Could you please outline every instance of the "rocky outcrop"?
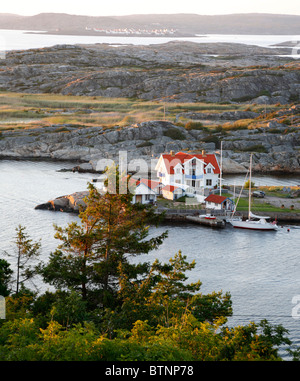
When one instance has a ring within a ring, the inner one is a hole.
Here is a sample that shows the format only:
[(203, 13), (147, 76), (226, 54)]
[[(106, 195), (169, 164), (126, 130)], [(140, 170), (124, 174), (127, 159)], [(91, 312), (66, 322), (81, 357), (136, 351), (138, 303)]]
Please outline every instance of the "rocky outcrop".
[(291, 54), (290, 49), (276, 48), (271, 49), (240, 44), (202, 44), (178, 41), (160, 45), (138, 46), (112, 46), (101, 44), (83, 46), (75, 45), (64, 45), (24, 51), (8, 52), (5, 59), (0, 61), (0, 88), (11, 91), (35, 93), (54, 93), (111, 97), (133, 97), (150, 100), (157, 99), (166, 99), (170, 101), (191, 102), (195, 101), (222, 102), (231, 102), (251, 100), (257, 103), (288, 103), (290, 99), (299, 99), (300, 91), (299, 62), (282, 57), (278, 54)]
[(250, 111), (227, 111), (225, 112), (220, 112), (222, 113), (216, 112), (212, 113), (194, 112), (195, 113), (189, 112), (185, 112), (177, 114), (177, 120), (181, 117), (193, 120), (203, 120), (224, 121), (233, 121), (245, 119), (251, 119), (255, 118), (259, 116), (259, 113), (254, 112)]
[(42, 204), (36, 206), (35, 209), (40, 210), (49, 210), (65, 212), (70, 212), (79, 213), (82, 208), (83, 210), (86, 206), (86, 204), (84, 200), (88, 195), (88, 191), (83, 191), (81, 192), (76, 192), (70, 195), (61, 196)]
[(0, 140), (0, 158), (31, 158), (78, 161), (73, 170), (102, 172), (112, 159), (118, 164), (122, 160), (127, 161), (129, 171), (141, 170), (141, 160), (147, 163), (147, 170), (153, 170), (160, 153), (172, 151), (183, 151), (198, 152), (203, 150), (208, 151), (214, 151), (220, 148), (220, 144), (222, 140), (224, 173), (243, 173), (248, 169), (250, 152), (254, 152), (253, 161), (255, 172), (269, 172), (300, 173), (300, 130), (271, 120), (265, 128), (232, 130), (212, 133), (205, 130), (188, 130), (165, 121), (152, 121), (129, 126), (122, 128), (118, 127), (107, 129), (100, 127), (77, 127), (64, 125), (62, 130), (58, 125), (34, 129), (28, 129), (2, 132)]

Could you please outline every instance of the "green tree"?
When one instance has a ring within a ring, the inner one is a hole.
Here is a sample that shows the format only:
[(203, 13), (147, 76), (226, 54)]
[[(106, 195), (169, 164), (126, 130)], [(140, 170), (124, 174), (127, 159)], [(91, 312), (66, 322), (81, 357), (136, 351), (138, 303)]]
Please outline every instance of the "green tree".
[(10, 294), (10, 286), (11, 277), (13, 273), (12, 269), (10, 268), (10, 264), (5, 260), (4, 259), (0, 259), (0, 296), (6, 297), (7, 296)]
[(136, 320), (147, 320), (152, 327), (160, 324), (164, 326), (169, 326), (175, 320), (182, 316), (188, 311), (192, 313), (198, 321), (207, 321), (214, 322), (221, 318), (225, 321), (227, 316), (231, 316), (232, 312), (230, 294), (214, 293), (206, 295), (199, 293), (201, 282), (191, 283), (187, 282), (188, 278), (186, 272), (192, 270), (195, 266), (195, 261), (188, 263), (180, 251), (168, 263), (162, 264), (157, 260), (152, 264), (147, 275), (143, 278), (136, 280), (130, 280), (126, 273), (120, 269), (120, 280), (119, 297), (122, 302), (122, 306), (119, 312), (114, 311), (110, 319), (115, 320), (115, 326), (122, 327), (129, 329)]
[(16, 261), (16, 266), (15, 291), (17, 295), (21, 287), (25, 287), (25, 284), (29, 281), (33, 284), (33, 279), (37, 272), (37, 266), (36, 261), (40, 254), (41, 242), (33, 242), (32, 240), (26, 232), (26, 228), (20, 225), (16, 229), (16, 234), (14, 242), (16, 246), (16, 255), (7, 254), (10, 256), (14, 257)]
[[(90, 306), (99, 307), (114, 306), (119, 280), (119, 264), (123, 265), (129, 278), (135, 278), (148, 271), (148, 263), (134, 264), (130, 263), (129, 258), (156, 249), (163, 241), (167, 233), (148, 239), (148, 223), (155, 220), (153, 211), (140, 204), (132, 204), (132, 194), (128, 192), (123, 194), (108, 191), (102, 195), (93, 185), (89, 184), (89, 194), (85, 201), (87, 206), (80, 214), (80, 224), (76, 222), (71, 223), (65, 228), (56, 226), (56, 233), (55, 238), (59, 239), (61, 243), (56, 251), (50, 255), (50, 260), (48, 264), (40, 268), (45, 281), (60, 289), (72, 289), (81, 293), (83, 300), (88, 301)], [(119, 175), (117, 172), (116, 181), (116, 189), (119, 189)]]
[[(250, 184), (250, 180), (247, 180), (244, 185), (245, 190), (246, 189), (249, 189)], [(251, 188), (254, 188), (255, 187), (255, 183), (251, 181)]]

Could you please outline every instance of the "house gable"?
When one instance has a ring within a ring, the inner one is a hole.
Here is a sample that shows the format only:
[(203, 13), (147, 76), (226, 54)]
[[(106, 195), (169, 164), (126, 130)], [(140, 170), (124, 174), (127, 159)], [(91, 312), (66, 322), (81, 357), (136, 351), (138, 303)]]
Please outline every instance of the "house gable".
[(210, 164), (214, 170), (214, 174), (220, 174), (220, 168), (216, 156), (213, 154), (203, 154), (205, 153), (200, 154), (192, 155), (181, 152), (174, 154), (165, 154), (161, 155), (155, 169), (159, 171), (163, 169), (170, 175), (174, 174), (174, 168), (179, 164), (184, 165), (194, 159), (199, 160), (206, 166)]
[(139, 182), (136, 187), (135, 192), (136, 195), (147, 194), (151, 194), (156, 195), (156, 192), (142, 182)]
[(209, 173), (214, 174), (215, 172), (215, 168), (211, 162), (207, 164), (204, 169), (205, 174), (208, 174), (208, 169), (211, 169), (211, 172)]

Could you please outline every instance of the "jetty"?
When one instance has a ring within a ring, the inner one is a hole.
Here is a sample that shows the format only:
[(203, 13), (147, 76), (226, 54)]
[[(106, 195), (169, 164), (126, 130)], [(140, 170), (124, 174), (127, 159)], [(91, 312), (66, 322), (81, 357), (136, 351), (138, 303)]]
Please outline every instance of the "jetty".
[(155, 213), (159, 214), (163, 213), (165, 221), (174, 222), (179, 222), (194, 223), (196, 224), (214, 228), (224, 228), (226, 225), (226, 220), (228, 216), (224, 215), (224, 213), (218, 213), (211, 214), (208, 210), (202, 209), (187, 209), (157, 208)]

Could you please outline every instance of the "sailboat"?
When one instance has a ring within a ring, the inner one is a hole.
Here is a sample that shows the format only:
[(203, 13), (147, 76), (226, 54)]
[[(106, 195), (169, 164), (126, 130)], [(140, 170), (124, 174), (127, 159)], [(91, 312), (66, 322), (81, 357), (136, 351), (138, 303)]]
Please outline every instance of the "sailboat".
[(244, 221), (242, 219), (234, 218), (233, 217), (234, 211), (232, 215), (232, 216), (229, 220), (229, 221), (234, 228), (265, 231), (274, 231), (278, 230), (278, 227), (275, 221), (272, 223), (267, 221), (270, 217), (266, 216), (262, 216), (256, 215), (255, 214), (251, 212), (251, 184), (252, 162), (252, 154), (250, 155), (249, 184), (249, 200), (248, 219)]

